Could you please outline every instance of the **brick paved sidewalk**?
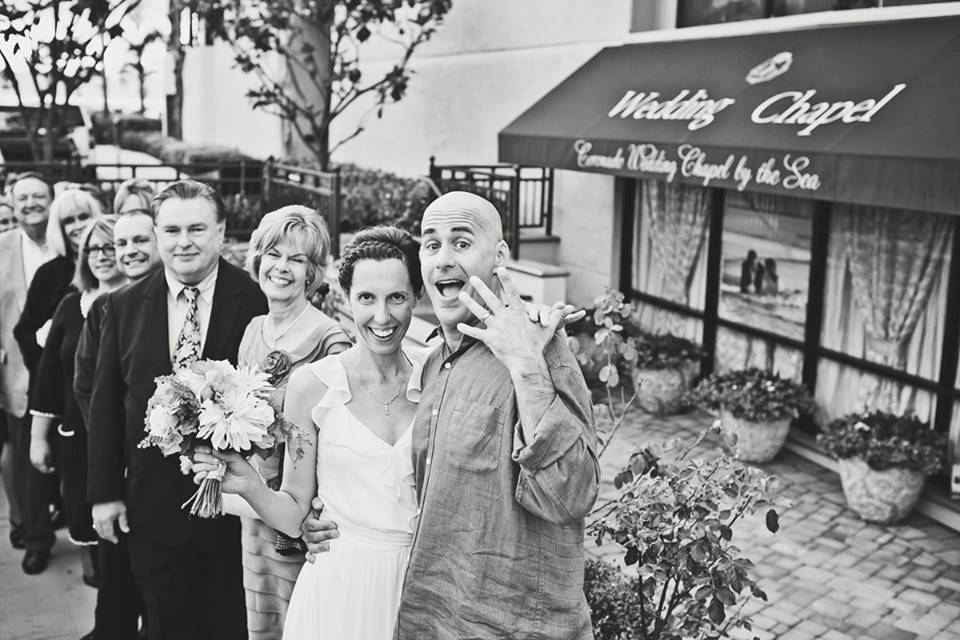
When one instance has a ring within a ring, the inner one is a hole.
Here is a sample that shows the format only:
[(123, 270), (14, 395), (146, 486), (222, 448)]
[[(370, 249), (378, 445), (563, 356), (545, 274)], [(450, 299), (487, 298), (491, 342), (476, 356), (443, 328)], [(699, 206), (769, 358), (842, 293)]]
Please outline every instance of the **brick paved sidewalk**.
[[(786, 450), (762, 467), (780, 479), (781, 490), (795, 505), (781, 516), (781, 528), (777, 534), (768, 533), (759, 516), (737, 523), (733, 540), (756, 565), (760, 584), (769, 596), (769, 602), (757, 601), (746, 609), (753, 612), (754, 631), (747, 638), (794, 640), (915, 640), (960, 640), (960, 534), (916, 513), (900, 526), (881, 526), (861, 522), (846, 506), (838, 476)], [(605, 496), (616, 495), (610, 481), (635, 446), (701, 431), (711, 420), (702, 414), (657, 419), (635, 410), (621, 428), (602, 460)], [(591, 551), (608, 559), (616, 558), (616, 547), (605, 546)], [(715, 446), (720, 438), (710, 438)]]

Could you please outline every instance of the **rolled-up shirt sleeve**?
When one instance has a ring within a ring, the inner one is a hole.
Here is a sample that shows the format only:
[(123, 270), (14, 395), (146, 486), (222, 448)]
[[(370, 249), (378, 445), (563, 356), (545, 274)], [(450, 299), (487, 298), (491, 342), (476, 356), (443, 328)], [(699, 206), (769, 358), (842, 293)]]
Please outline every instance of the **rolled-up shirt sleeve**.
[(519, 420), (514, 428), (512, 457), (520, 469), (515, 498), (526, 510), (549, 521), (562, 524), (582, 519), (590, 512), (596, 500), (599, 488), (599, 466), (597, 458), (597, 443), (590, 394), (574, 357), (555, 339), (544, 353), (557, 395), (536, 426), (531, 441), (526, 441)]

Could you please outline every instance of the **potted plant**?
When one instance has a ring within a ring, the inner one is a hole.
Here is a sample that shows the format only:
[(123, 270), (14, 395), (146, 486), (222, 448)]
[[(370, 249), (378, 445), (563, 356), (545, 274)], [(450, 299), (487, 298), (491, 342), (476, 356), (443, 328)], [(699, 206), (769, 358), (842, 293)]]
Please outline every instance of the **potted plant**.
[(775, 456), (785, 441), (791, 421), (802, 414), (812, 413), (815, 409), (813, 398), (806, 388), (773, 372), (752, 368), (708, 376), (688, 396), (690, 400), (711, 412), (719, 414), (726, 442), (737, 458), (749, 462), (767, 462)]
[(657, 415), (664, 415), (676, 413), (686, 406), (685, 396), (699, 376), (701, 362), (706, 354), (699, 345), (687, 339), (669, 334), (655, 334), (643, 332), (632, 340), (632, 346), (637, 355), (631, 371), (631, 378), (638, 393), (637, 402), (644, 410)]
[(635, 320), (636, 309), (631, 303), (625, 302), (623, 293), (608, 288), (604, 294), (595, 300), (595, 307), (582, 324), (569, 327), (574, 334), (570, 340), (571, 348), (577, 356), (588, 382), (594, 381), (611, 388), (619, 386), (621, 379), (630, 380), (636, 393), (636, 402), (646, 411), (660, 415), (675, 413), (684, 406), (683, 397), (699, 374), (700, 363), (706, 355), (700, 346), (689, 340), (669, 334), (654, 334), (643, 330)]
[(892, 523), (901, 520), (909, 514), (918, 502), (927, 476), (940, 472), (945, 466), (948, 447), (946, 435), (934, 431), (912, 413), (897, 415), (880, 411), (849, 415), (831, 422), (817, 438), (818, 445), (828, 454), (837, 460), (843, 488), (849, 507), (863, 520), (880, 523)]

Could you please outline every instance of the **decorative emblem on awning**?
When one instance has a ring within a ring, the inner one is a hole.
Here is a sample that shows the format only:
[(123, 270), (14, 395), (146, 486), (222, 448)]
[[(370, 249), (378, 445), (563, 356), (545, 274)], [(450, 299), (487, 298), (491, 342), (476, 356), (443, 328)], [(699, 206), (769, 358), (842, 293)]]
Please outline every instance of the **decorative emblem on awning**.
[(791, 67), (793, 60), (793, 53), (786, 51), (778, 53), (751, 69), (745, 79), (748, 84), (753, 85), (760, 83), (769, 81), (786, 73)]

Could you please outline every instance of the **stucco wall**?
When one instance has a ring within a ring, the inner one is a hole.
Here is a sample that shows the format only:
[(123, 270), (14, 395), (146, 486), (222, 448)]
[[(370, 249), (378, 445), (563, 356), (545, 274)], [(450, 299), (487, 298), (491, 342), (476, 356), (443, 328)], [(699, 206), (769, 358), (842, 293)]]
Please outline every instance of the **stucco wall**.
[(254, 157), (283, 156), (280, 121), (276, 117), (250, 108), (246, 93), (249, 81), (234, 65), (232, 52), (227, 44), (218, 43), (212, 46), (192, 47), (188, 49), (184, 67), (184, 114), (183, 131), (184, 139), (190, 142), (220, 144), (235, 147)]
[(558, 262), (571, 272), (567, 282), (567, 297), (572, 304), (588, 305), (611, 283), (616, 259), (614, 249), (619, 242), (614, 221), (614, 178), (610, 176), (569, 171), (555, 171), (554, 214), (554, 234), (561, 238), (559, 247)]

